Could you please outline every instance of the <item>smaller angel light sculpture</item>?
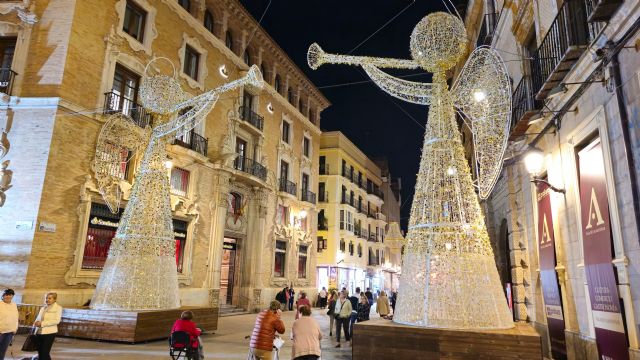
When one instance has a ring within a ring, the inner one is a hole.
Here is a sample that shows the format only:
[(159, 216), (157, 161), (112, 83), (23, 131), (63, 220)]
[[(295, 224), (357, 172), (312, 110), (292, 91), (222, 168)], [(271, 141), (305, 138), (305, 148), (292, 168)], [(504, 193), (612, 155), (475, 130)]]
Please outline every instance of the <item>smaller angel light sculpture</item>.
[(92, 309), (115, 310), (143, 310), (176, 308), (180, 306), (175, 255), (175, 244), (170, 203), (170, 186), (165, 165), (167, 158), (166, 146), (171, 138), (191, 130), (209, 113), (222, 93), (247, 84), (262, 87), (262, 76), (255, 64), (243, 78), (231, 82), (197, 96), (189, 98), (175, 78), (175, 68), (173, 77), (163, 75), (147, 76), (146, 71), (140, 91), (140, 100), (145, 109), (153, 113), (153, 127), (140, 128), (128, 116), (121, 114), (112, 115), (103, 126), (99, 137), (93, 166), (99, 189), (111, 211), (118, 211), (121, 192), (118, 179), (112, 170), (121, 166), (123, 148), (134, 150), (145, 149), (140, 167), (136, 174), (129, 201), (126, 206), (111, 246), (91, 303)]
[[(472, 130), (478, 181), (476, 185), (481, 198), (486, 198), (490, 193), (500, 172), (508, 135), (511, 110), (511, 93), (510, 82), (500, 56), (490, 48), (480, 47), (473, 52), (450, 90), (446, 81), (446, 71), (454, 67), (467, 49), (467, 35), (463, 24), (457, 17), (441, 12), (426, 15), (417, 25), (410, 37), (411, 60), (335, 55), (326, 53), (316, 44), (311, 45), (308, 52), (308, 65), (314, 69), (324, 63), (360, 65), (378, 86), (393, 96), (409, 102), (430, 106), (419, 171), (416, 184), (404, 254), (398, 301), (394, 321), (400, 323), (424, 327), (471, 329), (513, 328), (513, 321), (507, 305), (495, 264), (492, 250), (461, 141), (456, 120), (456, 109)], [(418, 83), (396, 78), (385, 73), (379, 68), (417, 69), (421, 68), (433, 73), (433, 84)]]

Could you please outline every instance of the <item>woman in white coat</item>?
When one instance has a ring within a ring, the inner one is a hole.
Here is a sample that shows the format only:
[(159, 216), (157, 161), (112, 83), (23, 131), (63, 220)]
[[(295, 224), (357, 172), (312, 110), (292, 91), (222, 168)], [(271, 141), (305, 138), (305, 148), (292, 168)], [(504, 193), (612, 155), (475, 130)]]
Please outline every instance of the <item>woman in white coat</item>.
[(17, 331), (19, 315), (16, 303), (12, 301), (15, 292), (11, 289), (5, 289), (2, 294), (2, 301), (0, 301), (0, 360), (4, 360), (7, 349), (12, 341), (13, 337)]
[(45, 306), (41, 308), (34, 324), (34, 326), (38, 328), (36, 334), (36, 342), (38, 350), (38, 360), (51, 360), (50, 352), (58, 330), (57, 325), (61, 322), (62, 308), (57, 302), (57, 293), (51, 292), (45, 295)]

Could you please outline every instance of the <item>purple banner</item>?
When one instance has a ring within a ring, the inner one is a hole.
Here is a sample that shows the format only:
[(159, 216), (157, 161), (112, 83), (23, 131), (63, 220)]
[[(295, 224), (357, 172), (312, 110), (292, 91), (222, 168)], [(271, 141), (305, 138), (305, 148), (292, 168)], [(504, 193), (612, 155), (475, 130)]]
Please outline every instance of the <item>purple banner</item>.
[(597, 348), (601, 359), (606, 360), (628, 360), (628, 345), (622, 317), (619, 296), (612, 261), (612, 242), (604, 164), (600, 140), (599, 138), (578, 153), (579, 163), (579, 181), (581, 208), (582, 229), (584, 252), (584, 262), (595, 328)]
[(567, 355), (565, 339), (565, 324), (560, 290), (555, 269), (556, 265), (555, 242), (550, 196), (551, 191), (548, 185), (541, 182), (537, 184), (536, 193), (538, 212), (538, 244), (540, 268), (540, 272), (544, 302), (552, 353), (554, 359), (566, 359)]

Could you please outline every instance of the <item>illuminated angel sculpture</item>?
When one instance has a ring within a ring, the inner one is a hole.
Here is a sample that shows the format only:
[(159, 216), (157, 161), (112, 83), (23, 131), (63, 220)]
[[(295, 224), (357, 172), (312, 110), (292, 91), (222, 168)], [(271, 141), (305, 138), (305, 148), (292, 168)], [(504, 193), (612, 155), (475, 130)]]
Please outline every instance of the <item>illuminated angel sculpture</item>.
[[(511, 94), (510, 81), (500, 56), (490, 48), (480, 47), (473, 52), (450, 90), (446, 81), (446, 71), (454, 67), (467, 49), (467, 36), (463, 23), (456, 17), (446, 13), (439, 12), (428, 15), (417, 24), (410, 37), (411, 60), (336, 55), (324, 53), (317, 44), (312, 44), (308, 53), (308, 63), (313, 70), (324, 63), (359, 64), (378, 86), (393, 96), (409, 102), (430, 106), (426, 130), (406, 241), (397, 307), (394, 316), (394, 322), (423, 327), (471, 329), (493, 329), (514, 327), (497, 271), (492, 250), (474, 187), (478, 188), (479, 196), (484, 199), (489, 195), (501, 170), (503, 154), (506, 147), (511, 111)], [(469, 166), (466, 160), (456, 120), (456, 111), (460, 113), (473, 134), (477, 176), (477, 184), (473, 182)], [(396, 78), (385, 73), (380, 68), (423, 69), (433, 73), (433, 84), (418, 83)]]
[(114, 174), (121, 165), (123, 149), (144, 149), (144, 154), (135, 178), (129, 199), (110, 247), (108, 255), (91, 303), (92, 309), (143, 310), (176, 308), (180, 306), (175, 251), (175, 241), (170, 203), (170, 183), (165, 163), (167, 159), (166, 146), (170, 140), (191, 130), (203, 120), (213, 107), (221, 93), (249, 84), (260, 88), (263, 76), (254, 65), (244, 77), (197, 96), (190, 98), (181, 88), (175, 77), (163, 75), (145, 76), (139, 92), (139, 98), (144, 108), (153, 115), (153, 125), (142, 128), (126, 115), (120, 114), (112, 115), (104, 125), (99, 136), (93, 167), (100, 192), (112, 211), (118, 211), (121, 194), (118, 183), (119, 179)]

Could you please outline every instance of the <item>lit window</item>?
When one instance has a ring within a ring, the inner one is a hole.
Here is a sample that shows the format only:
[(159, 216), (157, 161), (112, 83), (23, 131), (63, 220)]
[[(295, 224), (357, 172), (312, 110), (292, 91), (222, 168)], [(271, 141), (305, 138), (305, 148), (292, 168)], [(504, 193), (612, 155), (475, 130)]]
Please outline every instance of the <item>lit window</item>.
[(299, 247), (298, 258), (298, 278), (306, 278), (307, 276), (307, 258), (308, 246), (304, 245), (300, 245)]
[(193, 79), (198, 81), (198, 74), (199, 62), (200, 54), (191, 47), (187, 45), (185, 48), (184, 69), (184, 73), (191, 77)]
[(175, 195), (183, 196), (187, 196), (190, 172), (184, 169), (177, 167), (173, 167), (171, 171), (170, 184), (171, 182), (171, 193)]
[(286, 225), (289, 223), (288, 218), (288, 207), (282, 205), (278, 205), (278, 207), (276, 217), (276, 223), (280, 225)]
[(127, 1), (125, 12), (125, 16), (123, 26), (123, 31), (139, 41), (142, 42), (144, 37), (144, 30), (146, 18), (146, 12), (141, 8), (137, 5), (131, 1)]
[(274, 277), (284, 277), (285, 273), (286, 248), (286, 242), (284, 241), (277, 240), (276, 243), (275, 255), (274, 264)]

